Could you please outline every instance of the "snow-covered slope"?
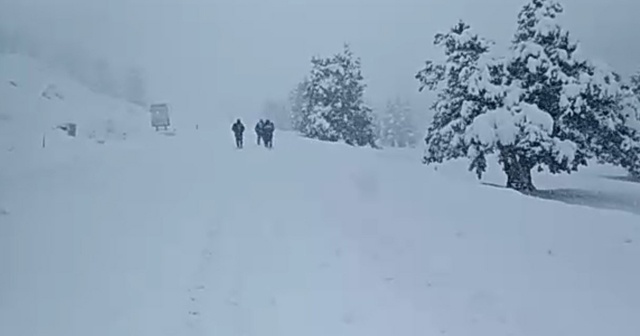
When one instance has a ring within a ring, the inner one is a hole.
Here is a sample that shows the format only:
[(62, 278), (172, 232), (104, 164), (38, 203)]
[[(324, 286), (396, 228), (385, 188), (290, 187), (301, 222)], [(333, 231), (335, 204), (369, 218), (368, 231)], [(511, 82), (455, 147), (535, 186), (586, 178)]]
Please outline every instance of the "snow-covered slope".
[(0, 151), (14, 152), (18, 155), (32, 155), (42, 148), (43, 138), (46, 146), (55, 146), (56, 142), (70, 140), (57, 126), (67, 123), (77, 123), (77, 142), (103, 143), (107, 141), (120, 141), (128, 137), (135, 136), (148, 129), (148, 115), (140, 108), (130, 104), (97, 94), (72, 80), (63, 73), (56, 71), (29, 57), (15, 54), (0, 54)]
[[(536, 182), (542, 189), (535, 198), (480, 183), (456, 163), (435, 170), (419, 164), (420, 153), (400, 150), (375, 151), (305, 140), (286, 133), (276, 134), (274, 151), (255, 146), (251, 136), (244, 150), (233, 149), (229, 125), (194, 128), (173, 137), (148, 135), (147, 114), (124, 103), (101, 97), (31, 60), (15, 56), (0, 56), (0, 335), (22, 336), (127, 335), (313, 335), (598, 336), (636, 336), (640, 334), (640, 206), (640, 184), (613, 178), (624, 175), (606, 167), (594, 167), (572, 176), (536, 176)], [(78, 122), (80, 136), (72, 140), (53, 127), (65, 122)], [(496, 174), (486, 182), (502, 184), (504, 177)], [(48, 144), (41, 148), (43, 134)]]
[[(640, 334), (640, 267), (640, 217), (630, 211), (614, 211), (533, 198), (461, 178), (452, 168), (436, 171), (424, 167), (412, 152), (364, 150), (300, 139), (284, 132), (277, 134), (272, 152), (255, 146), (249, 137), (245, 150), (234, 150), (228, 124), (171, 137), (143, 137), (130, 146), (96, 146), (76, 149), (84, 151), (72, 163), (27, 167), (21, 162), (2, 162), (0, 200), (7, 207), (0, 220), (0, 335), (24, 336), (115, 335), (319, 335), (592, 336), (635, 336)], [(581, 179), (564, 177), (567, 184), (593, 181), (640, 195), (639, 184), (600, 178), (598, 174), (583, 174)]]

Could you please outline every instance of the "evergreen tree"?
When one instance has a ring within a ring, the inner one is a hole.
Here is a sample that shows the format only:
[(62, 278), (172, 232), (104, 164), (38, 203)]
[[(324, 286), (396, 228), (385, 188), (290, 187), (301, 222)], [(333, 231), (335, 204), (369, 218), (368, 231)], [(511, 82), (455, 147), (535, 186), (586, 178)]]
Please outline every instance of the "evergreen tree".
[(414, 123), (411, 117), (411, 111), (407, 102), (400, 99), (401, 98), (397, 98), (393, 101), (389, 101), (386, 107), (385, 114), (381, 117), (380, 128), (380, 138), (383, 145), (394, 147), (404, 147), (413, 146), (416, 144)]
[[(556, 0), (532, 0), (519, 12), (518, 25), (509, 56), (505, 59), (506, 89), (502, 107), (477, 119), (480, 132), (475, 134), (477, 153), (497, 150), (499, 158), (508, 179), (507, 186), (518, 190), (529, 191), (534, 189), (530, 172), (536, 167), (541, 171), (545, 166), (552, 173), (576, 171), (580, 165), (587, 165), (587, 160), (594, 157), (602, 161), (625, 165), (632, 152), (619, 150), (623, 143), (634, 142), (635, 134), (628, 128), (619, 103), (620, 89), (618, 76), (602, 65), (577, 57), (578, 45), (557, 22), (557, 18), (564, 10)], [(487, 126), (496, 130), (492, 139), (485, 141)]]
[(489, 66), (485, 64), (491, 43), (473, 32), (468, 24), (460, 21), (446, 33), (440, 33), (435, 36), (434, 45), (443, 49), (445, 57), (444, 64), (428, 60), (425, 67), (415, 77), (420, 83), (420, 91), (426, 89), (436, 92), (437, 96), (431, 108), (435, 114), (427, 131), (424, 163), (428, 164), (437, 163), (466, 156), (470, 145), (465, 139), (465, 135), (474, 118), (493, 105), (491, 99), (486, 98), (488, 90), (480, 87), (476, 83), (483, 73)]
[(303, 108), (305, 105), (305, 93), (309, 84), (309, 80), (306, 78), (298, 84), (289, 94), (290, 120), (291, 126), (295, 131), (302, 132), (305, 127), (305, 121), (303, 117)]
[(313, 58), (309, 84), (303, 96), (305, 103), (301, 112), (303, 123), (302, 132), (305, 136), (325, 141), (343, 141), (351, 145), (364, 146), (368, 145), (375, 146), (375, 138), (372, 111), (363, 101), (363, 97), (366, 86), (363, 82), (363, 78), (360, 68), (360, 60), (354, 57), (348, 45), (344, 45), (344, 51), (329, 58)]
[[(474, 122), (470, 136), (472, 147), (472, 162), (483, 162), (486, 154), (497, 152), (501, 164), (507, 176), (507, 187), (523, 191), (534, 190), (531, 174), (532, 168), (545, 166), (553, 173), (574, 171), (581, 164), (586, 164), (587, 152), (576, 147), (576, 141), (584, 134), (570, 127), (580, 119), (571, 101), (584, 90), (579, 80), (587, 74), (588, 67), (584, 61), (576, 59), (577, 44), (570, 40), (568, 32), (562, 29), (556, 22), (557, 15), (562, 12), (562, 8), (555, 0), (531, 0), (518, 14), (518, 25), (509, 54), (504, 60), (504, 68), (501, 74), (504, 92), (501, 106), (477, 118)], [(478, 173), (483, 163), (479, 166), (471, 165)]]
[[(603, 67), (576, 57), (578, 45), (570, 39), (569, 34), (557, 22), (557, 17), (562, 11), (560, 4), (553, 0), (531, 0), (518, 14), (518, 26), (508, 56), (491, 62), (483, 61), (482, 53), (488, 51), (473, 44), (474, 35), (450, 34), (443, 38), (448, 62), (441, 66), (428, 63), (421, 79), (423, 85), (439, 91), (434, 120), (428, 132), (426, 163), (467, 156), (471, 161), (471, 169), (481, 176), (486, 168), (486, 155), (496, 154), (507, 177), (507, 187), (523, 191), (534, 191), (531, 174), (535, 166), (540, 170), (546, 167), (551, 173), (570, 172), (587, 163), (587, 159), (595, 157), (602, 161), (631, 167), (634, 159), (635, 133), (627, 125), (629, 120), (625, 115), (617, 76)], [(473, 60), (461, 68), (462, 60)], [(615, 151), (615, 146), (627, 149)]]
[[(621, 112), (620, 114), (623, 119), (622, 125), (617, 125), (617, 136), (611, 137), (609, 151), (604, 153), (612, 153), (607, 157), (599, 157), (599, 161), (609, 163), (626, 168), (633, 177), (640, 178), (640, 98), (631, 87), (623, 86), (617, 98), (618, 107)], [(605, 134), (602, 141), (606, 141), (608, 134)]]

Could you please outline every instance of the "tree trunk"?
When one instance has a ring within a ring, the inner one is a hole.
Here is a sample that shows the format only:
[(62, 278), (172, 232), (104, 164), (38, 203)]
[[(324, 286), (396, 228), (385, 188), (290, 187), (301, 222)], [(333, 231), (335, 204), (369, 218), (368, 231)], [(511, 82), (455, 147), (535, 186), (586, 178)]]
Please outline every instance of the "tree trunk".
[(532, 182), (532, 177), (531, 172), (533, 168), (532, 164), (528, 163), (523, 159), (514, 154), (503, 154), (502, 162), (504, 171), (507, 176), (507, 182), (506, 187), (512, 189), (525, 193), (535, 191), (536, 189)]

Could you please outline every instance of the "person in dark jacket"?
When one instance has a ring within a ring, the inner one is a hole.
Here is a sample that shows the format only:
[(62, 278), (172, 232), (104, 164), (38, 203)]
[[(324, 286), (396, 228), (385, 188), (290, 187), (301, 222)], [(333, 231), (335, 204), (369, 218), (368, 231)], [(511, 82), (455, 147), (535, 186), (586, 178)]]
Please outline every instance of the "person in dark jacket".
[(244, 133), (245, 128), (240, 119), (236, 119), (238, 120), (233, 124), (232, 129), (233, 132), (235, 136), (236, 144), (237, 148), (242, 148), (243, 146), (243, 131)]
[(255, 130), (257, 138), (257, 145), (260, 145), (261, 143), (261, 139), (263, 139), (263, 136), (264, 120), (262, 119), (261, 118), (257, 124), (256, 123)]
[(264, 143), (266, 148), (272, 148), (273, 144), (273, 134), (275, 129), (275, 125), (271, 121), (267, 119), (264, 124), (263, 129), (263, 137)]

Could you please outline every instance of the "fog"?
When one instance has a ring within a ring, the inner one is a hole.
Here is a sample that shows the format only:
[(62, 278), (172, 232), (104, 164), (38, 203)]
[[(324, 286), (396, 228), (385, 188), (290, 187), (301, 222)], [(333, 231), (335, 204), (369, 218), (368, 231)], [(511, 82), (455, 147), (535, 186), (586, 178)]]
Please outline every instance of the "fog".
[[(464, 19), (483, 35), (494, 40), (504, 47), (513, 34), (517, 12), (526, 1), (519, 0), (180, 0), (0, 0), (0, 25), (29, 33), (57, 48), (81, 48), (114, 64), (138, 64), (150, 73), (151, 94), (154, 100), (171, 102), (185, 116), (233, 118), (237, 115), (249, 117), (258, 114), (266, 98), (284, 99), (293, 86), (307, 73), (312, 55), (329, 55), (339, 51), (344, 42), (349, 42), (357, 56), (362, 58), (364, 75), (368, 84), (367, 99), (376, 107), (397, 95), (410, 99), (415, 107), (427, 110), (427, 101), (417, 91), (417, 83), (413, 77), (428, 57), (438, 57), (432, 45), (433, 35), (448, 28), (459, 19)], [(564, 0), (565, 12), (563, 21), (574, 37), (580, 40), (586, 54), (607, 62), (623, 75), (640, 68), (640, 46), (637, 42), (640, 26), (635, 17), (640, 11), (640, 2), (633, 0)]]

